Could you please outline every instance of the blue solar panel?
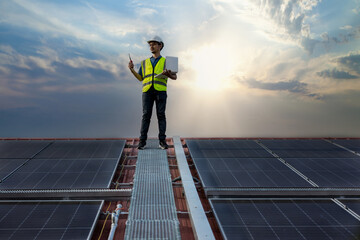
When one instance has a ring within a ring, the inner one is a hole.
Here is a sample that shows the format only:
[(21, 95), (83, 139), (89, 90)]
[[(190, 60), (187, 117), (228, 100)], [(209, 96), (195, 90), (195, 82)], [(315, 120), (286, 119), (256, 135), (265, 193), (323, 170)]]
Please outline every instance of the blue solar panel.
[(31, 158), (45, 147), (50, 144), (50, 141), (34, 140), (18, 140), (20, 141), (12, 140), (7, 140), (9, 141), (3, 140), (5, 141), (0, 141), (0, 158), (6, 158), (4, 159), (15, 158)]
[(7, 176), (23, 164), (28, 160), (26, 159), (0, 159), (0, 182)]
[(269, 153), (254, 141), (252, 140), (187, 140), (186, 142), (191, 154), (193, 158), (242, 158), (240, 157), (249, 158), (254, 158), (258, 157), (260, 158), (271, 157), (273, 156)]
[(357, 152), (360, 153), (360, 139), (349, 139), (345, 140), (333, 140), (333, 142), (338, 144), (349, 149)]
[(282, 163), (275, 158), (193, 158), (194, 162), (204, 187), (311, 187), (311, 185)]
[(118, 158), (120, 155), (125, 145), (125, 140), (70, 140), (68, 141), (56, 141), (47, 148), (40, 152), (36, 157), (37, 158), (52, 159), (50, 158), (61, 159), (74, 159), (81, 158), (79, 159), (92, 158)]
[[(318, 199), (314, 200), (308, 199), (301, 200), (297, 199), (279, 199), (277, 200), (265, 199), (228, 200), (210, 199), (216, 217), (225, 238), (228, 239), (265, 239), (269, 240), (274, 239), (352, 239), (360, 239), (359, 233), (360, 221), (329, 199)], [(360, 207), (360, 201), (358, 200), (352, 203)]]
[[(71, 140), (69, 141), (56, 141), (38, 154), (34, 158), (27, 161), (26, 164), (19, 168), (4, 180), (0, 184), (0, 189), (58, 189), (81, 188), (105, 188), (110, 186), (111, 180), (118, 164), (125, 144), (125, 140), (100, 140), (96, 141), (90, 140)], [(47, 156), (50, 158), (43, 158)], [(0, 175), (2, 171), (0, 168)]]
[(285, 160), (294, 167), (306, 176), (310, 178), (314, 182), (321, 187), (360, 187), (360, 157), (356, 158), (286, 158)]
[(109, 187), (115, 170), (118, 163), (119, 159), (111, 159), (106, 159), (32, 159), (25, 165), (19, 169), (0, 184), (0, 189), (58, 189), (81, 188), (105, 188)]
[(89, 239), (91, 236), (94, 223), (99, 213), (102, 202), (100, 201), (64, 201), (62, 202), (0, 202), (0, 239), (17, 239), (21, 240), (26, 239), (44, 239), (48, 240), (59, 239)]
[(347, 207), (360, 216), (360, 205), (358, 204), (359, 200), (357, 199), (339, 199), (341, 203), (343, 203)]
[(285, 158), (352, 158), (356, 156), (352, 153), (330, 143), (323, 140), (315, 140), (309, 139), (293, 140), (283, 139), (281, 140), (261, 140), (261, 144), (262, 143), (280, 157)]

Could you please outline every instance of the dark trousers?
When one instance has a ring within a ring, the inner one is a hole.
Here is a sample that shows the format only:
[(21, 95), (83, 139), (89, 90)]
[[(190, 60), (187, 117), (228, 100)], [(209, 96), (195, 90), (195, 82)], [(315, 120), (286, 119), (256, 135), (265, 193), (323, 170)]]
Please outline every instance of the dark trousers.
[(140, 140), (146, 140), (152, 114), (152, 112), (154, 101), (156, 105), (156, 110), (158, 121), (159, 134), (158, 136), (159, 140), (165, 140), (166, 136), (165, 134), (166, 130), (166, 118), (165, 114), (167, 95), (166, 91), (160, 91), (150, 90), (147, 92), (143, 92), (142, 95), (143, 117), (142, 115), (141, 132)]

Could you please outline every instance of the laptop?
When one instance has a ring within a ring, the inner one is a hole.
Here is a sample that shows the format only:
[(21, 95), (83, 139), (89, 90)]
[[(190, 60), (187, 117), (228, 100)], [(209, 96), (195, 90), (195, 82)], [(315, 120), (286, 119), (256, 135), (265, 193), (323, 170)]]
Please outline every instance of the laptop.
[[(178, 57), (176, 57), (166, 56), (165, 69), (169, 70), (175, 73), (179, 72), (178, 71)], [(168, 77), (162, 74), (159, 74), (154, 77), (159, 78), (166, 78)]]

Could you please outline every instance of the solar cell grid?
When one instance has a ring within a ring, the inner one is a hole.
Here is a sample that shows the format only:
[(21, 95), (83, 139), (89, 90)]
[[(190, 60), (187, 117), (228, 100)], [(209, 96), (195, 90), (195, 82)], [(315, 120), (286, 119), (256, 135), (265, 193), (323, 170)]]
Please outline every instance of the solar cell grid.
[(61, 202), (0, 202), (0, 239), (74, 239), (88, 239), (91, 235), (94, 222), (96, 220), (99, 213), (102, 202), (100, 201), (63, 201)]
[(217, 158), (221, 157), (225, 158), (248, 157), (271, 157), (273, 156), (269, 153), (254, 141), (252, 140), (187, 140), (187, 145), (193, 158)]
[(0, 184), (0, 189), (49, 189), (90, 188), (109, 187), (112, 177), (118, 163), (119, 159), (37, 159), (32, 159), (25, 165), (19, 169)]
[(45, 147), (51, 143), (51, 141), (33, 140), (18, 140), (20, 141), (12, 140), (3, 140), (5, 141), (0, 141), (0, 158), (6, 158), (4, 159), (15, 158), (30, 158), (32, 157), (41, 150)]
[[(259, 199), (233, 200), (225, 200), (214, 199), (210, 200), (223, 233), (227, 239), (360, 239), (358, 233), (360, 222), (346, 211), (328, 199), (318, 199), (314, 200), (308, 199), (301, 200), (297, 199), (289, 199), (273, 200), (269, 199), (263, 200)], [(360, 205), (360, 201), (358, 200), (353, 204)]]
[(118, 158), (120, 155), (122, 150), (125, 145), (125, 140), (70, 140), (68, 141), (56, 141), (47, 148), (39, 153), (35, 158), (56, 159), (62, 159), (66, 158), (70, 159), (85, 158)]
[(201, 179), (204, 187), (311, 187), (311, 185), (275, 158), (195, 158), (193, 159)]
[(352, 158), (356, 156), (352, 153), (330, 143), (323, 140), (301, 139), (303, 140), (261, 140), (262, 145), (263, 144), (280, 157), (285, 158), (320, 158)]
[[(33, 158), (28, 161), (9, 176), (7, 172), (17, 166), (15, 162), (0, 167), (0, 177), (8, 176), (5, 180), (0, 183), (0, 189), (47, 189), (92, 188), (105, 188), (110, 186), (111, 179), (115, 171), (125, 144), (125, 140), (72, 140), (68, 141), (56, 141), (43, 150)], [(27, 144), (27, 150), (31, 152), (31, 147), (38, 148), (38, 144)], [(48, 155), (50, 158), (43, 158)]]
[(287, 158), (286, 161), (313, 181), (321, 187), (360, 187), (360, 158)]
[(26, 159), (0, 159), (0, 182), (7, 176), (12, 172), (23, 164), (28, 160)]
[(300, 139), (296, 140), (288, 139), (277, 139), (273, 140), (263, 139), (262, 138), (261, 143), (272, 149), (291, 149), (306, 150), (319, 149), (326, 150), (330, 150), (339, 149), (336, 146), (323, 140), (317, 139)]
[(346, 140), (333, 140), (333, 142), (345, 147), (356, 152), (360, 153), (360, 139), (348, 139)]

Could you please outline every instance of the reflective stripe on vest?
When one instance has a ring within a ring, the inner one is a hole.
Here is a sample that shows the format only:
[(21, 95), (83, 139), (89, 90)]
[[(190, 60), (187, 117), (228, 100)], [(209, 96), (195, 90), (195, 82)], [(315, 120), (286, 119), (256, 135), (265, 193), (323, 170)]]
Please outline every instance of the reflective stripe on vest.
[(160, 91), (166, 91), (167, 89), (167, 78), (165, 79), (155, 78), (156, 75), (162, 73), (165, 67), (165, 58), (161, 57), (157, 63), (154, 69), (151, 63), (150, 58), (143, 61), (142, 60), (141, 66), (142, 64), (142, 68), (143, 82), (142, 80), (143, 85), (142, 92), (147, 92), (151, 87), (154, 83), (154, 86), (155, 90)]

